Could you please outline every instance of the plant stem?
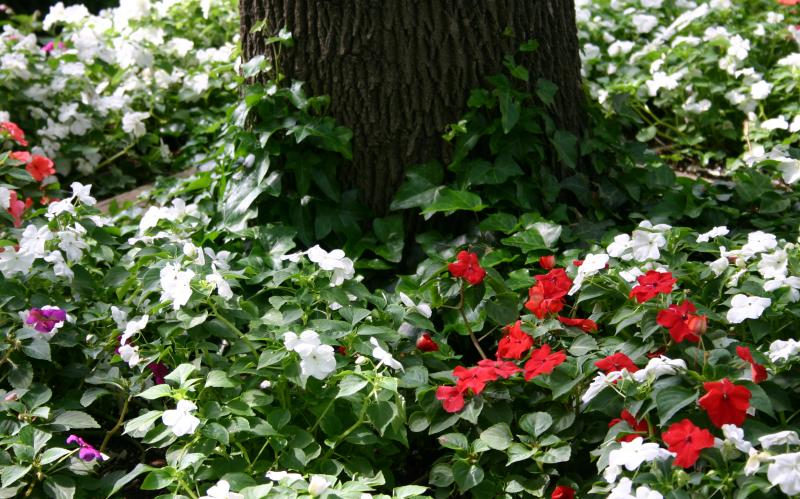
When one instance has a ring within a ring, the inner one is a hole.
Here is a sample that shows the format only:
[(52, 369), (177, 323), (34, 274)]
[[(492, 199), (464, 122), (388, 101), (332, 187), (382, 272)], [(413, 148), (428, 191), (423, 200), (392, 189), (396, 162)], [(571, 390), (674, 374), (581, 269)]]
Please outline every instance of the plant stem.
[(479, 343), (479, 341), (474, 334), (472, 330), (469, 322), (466, 316), (464, 309), (464, 284), (462, 279), (460, 290), (460, 300), (458, 308), (460, 312), (462, 318), (469, 334), (470, 339), (480, 355), (481, 355), (482, 359), (486, 359), (488, 358)]
[(107, 432), (101, 445), (99, 451), (102, 454), (105, 450), (110, 440), (115, 433), (121, 428), (124, 423), (125, 417), (127, 414), (128, 407), (130, 399), (130, 396), (126, 396), (121, 409), (120, 415), (114, 427), (108, 432)]

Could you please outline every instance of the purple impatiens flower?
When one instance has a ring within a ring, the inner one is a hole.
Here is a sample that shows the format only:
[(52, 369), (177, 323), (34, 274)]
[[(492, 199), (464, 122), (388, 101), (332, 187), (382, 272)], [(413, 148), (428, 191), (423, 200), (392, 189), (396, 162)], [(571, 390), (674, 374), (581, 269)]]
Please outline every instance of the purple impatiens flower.
[(41, 308), (31, 308), (26, 319), (26, 324), (33, 325), (35, 330), (42, 333), (50, 333), (62, 326), (67, 317), (66, 311), (62, 309), (48, 305)]
[(103, 458), (102, 454), (91, 445), (86, 442), (80, 437), (76, 435), (72, 434), (67, 438), (66, 442), (67, 444), (76, 443), (80, 446), (79, 454), (79, 458), (85, 461), (91, 461), (95, 459), (102, 460)]

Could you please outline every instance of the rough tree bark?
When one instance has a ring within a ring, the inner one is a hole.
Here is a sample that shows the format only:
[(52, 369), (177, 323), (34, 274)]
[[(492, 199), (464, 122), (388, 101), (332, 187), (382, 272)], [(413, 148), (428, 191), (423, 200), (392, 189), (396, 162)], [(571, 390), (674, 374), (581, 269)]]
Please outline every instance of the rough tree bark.
[(304, 81), (312, 95), (330, 95), (330, 113), (341, 123), (353, 129), (353, 165), (339, 177), (345, 186), (359, 187), (367, 203), (379, 213), (383, 213), (402, 179), (405, 166), (435, 159), (446, 160), (446, 145), (441, 137), (446, 125), (455, 121), (464, 113), (470, 90), (481, 85), (486, 77), (501, 72), (504, 55), (515, 53), (521, 42), (535, 38), (540, 48), (523, 63), (530, 69), (532, 82), (543, 76), (559, 85), (555, 111), (560, 125), (575, 132), (581, 129), (583, 101), (573, 0), (240, 0), (242, 50), (245, 60), (265, 52), (264, 33), (250, 34), (251, 27), (265, 19), (272, 33), (285, 26), (293, 33), (294, 47), (281, 54), (280, 71), (291, 79)]

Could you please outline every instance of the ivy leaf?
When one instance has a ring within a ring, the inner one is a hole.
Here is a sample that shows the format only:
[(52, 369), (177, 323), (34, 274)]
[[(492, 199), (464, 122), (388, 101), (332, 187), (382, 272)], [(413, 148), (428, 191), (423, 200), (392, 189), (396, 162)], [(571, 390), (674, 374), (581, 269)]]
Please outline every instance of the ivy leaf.
[(482, 199), (477, 195), (469, 192), (456, 190), (446, 187), (441, 187), (435, 194), (431, 203), (421, 211), (424, 215), (429, 215), (440, 212), (471, 211), (475, 212), (483, 210), (487, 206), (482, 203)]
[(577, 139), (572, 133), (561, 130), (557, 130), (554, 135), (550, 140), (553, 145), (560, 160), (565, 164), (572, 169), (576, 169), (578, 156)]
[(499, 104), (501, 115), (501, 123), (504, 133), (508, 134), (518, 122), (521, 112), (521, 107), (519, 103), (511, 97), (510, 91), (506, 90), (500, 93), (499, 98)]

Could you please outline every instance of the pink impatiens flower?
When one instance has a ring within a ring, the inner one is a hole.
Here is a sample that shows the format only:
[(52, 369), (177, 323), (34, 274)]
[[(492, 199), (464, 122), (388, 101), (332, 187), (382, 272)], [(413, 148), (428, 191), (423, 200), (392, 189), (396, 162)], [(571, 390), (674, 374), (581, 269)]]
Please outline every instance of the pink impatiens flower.
[(79, 445), (80, 449), (78, 454), (80, 459), (84, 461), (103, 460), (102, 454), (96, 449), (81, 438), (73, 434), (67, 438), (66, 443), (69, 444), (75, 443)]
[(49, 306), (45, 306), (41, 308), (31, 308), (26, 319), (26, 324), (33, 325), (35, 330), (42, 333), (49, 333), (61, 327), (66, 319), (66, 311), (57, 307)]

